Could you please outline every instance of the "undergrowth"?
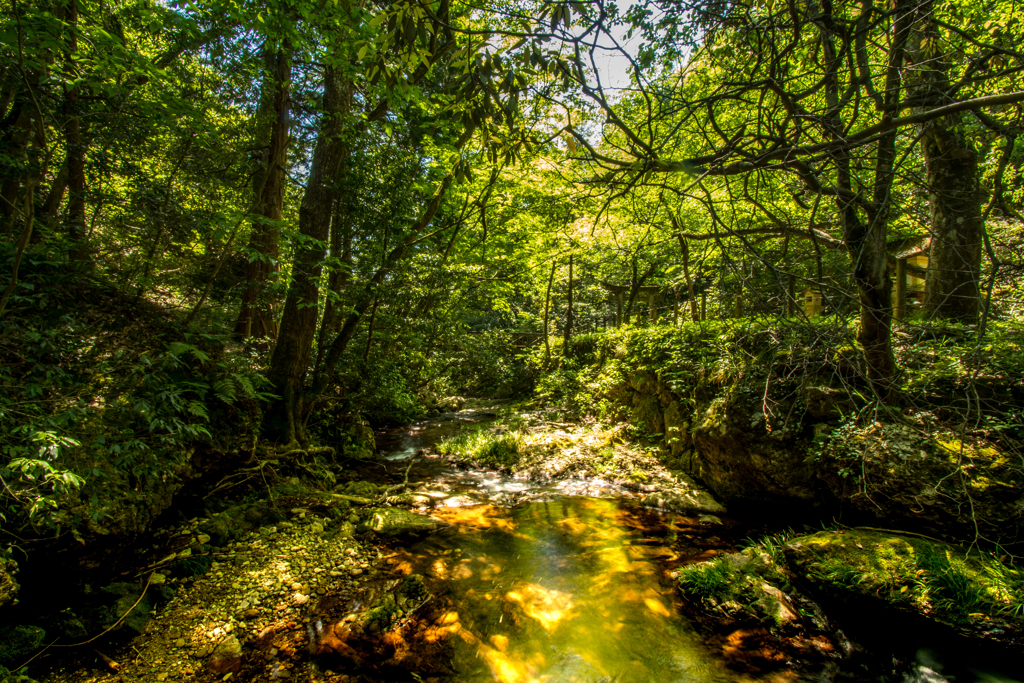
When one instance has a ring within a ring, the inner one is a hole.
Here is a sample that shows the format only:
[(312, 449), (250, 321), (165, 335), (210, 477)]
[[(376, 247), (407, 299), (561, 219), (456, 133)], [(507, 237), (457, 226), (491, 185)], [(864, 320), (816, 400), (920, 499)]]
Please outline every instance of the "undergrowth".
[(465, 429), (450, 437), (445, 438), (438, 444), (437, 449), (443, 456), (451, 456), (470, 461), (476, 464), (503, 469), (512, 469), (518, 464), (525, 451), (525, 434), (518, 430), (512, 430), (497, 434), (483, 425)]
[(92, 289), (78, 282), (74, 291), (65, 291), (62, 279), (46, 264), (32, 263), (24, 279), (35, 286), (22, 288), (0, 325), (0, 500), (0, 528), (20, 543), (34, 538), (83, 533), (86, 526), (104, 519), (116, 499), (174, 478), (196, 444), (211, 444), (219, 438), (211, 424), (240, 426), (266, 393), (267, 381), (240, 355), (223, 354), (224, 340), (207, 335), (181, 333), (154, 310), (95, 284)]

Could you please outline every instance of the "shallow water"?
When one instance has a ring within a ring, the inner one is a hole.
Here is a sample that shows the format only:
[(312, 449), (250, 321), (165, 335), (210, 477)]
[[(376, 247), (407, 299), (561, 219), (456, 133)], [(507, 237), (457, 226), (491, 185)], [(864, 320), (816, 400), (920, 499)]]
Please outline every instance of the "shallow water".
[[(881, 681), (895, 683), (1018, 683), (1017, 667), (975, 653), (942, 647), (917, 633), (905, 633), (851, 659), (788, 663), (767, 673), (746, 667), (743, 641), (712, 647), (680, 610), (679, 595), (668, 576), (670, 567), (711, 556), (729, 544), (717, 536), (730, 527), (707, 527), (697, 519), (642, 509), (636, 493), (599, 480), (528, 481), (487, 470), (455, 469), (421, 451), (469, 424), (490, 421), (495, 415), (485, 409), (446, 415), (380, 436), (377, 444), (397, 469), (412, 463), (411, 480), (438, 502), (431, 514), (452, 524), (450, 529), (397, 552), (394, 560), (403, 571), (420, 573), (446, 587), (447, 620), (455, 633), (452, 681), (512, 683), (670, 683), (695, 682), (780, 683), (800, 681)], [(722, 653), (732, 649), (728, 662)]]
[(487, 505), (437, 512), (454, 525), (451, 532), (434, 536), (401, 554), (410, 569), (448, 582), (459, 628), (455, 640), (455, 679), (462, 681), (537, 682), (714, 682), (742, 680), (713, 655), (677, 612), (656, 559), (672, 551), (646, 538), (643, 513), (629, 508), (621, 499), (562, 497), (552, 501), (530, 503), (509, 510)]

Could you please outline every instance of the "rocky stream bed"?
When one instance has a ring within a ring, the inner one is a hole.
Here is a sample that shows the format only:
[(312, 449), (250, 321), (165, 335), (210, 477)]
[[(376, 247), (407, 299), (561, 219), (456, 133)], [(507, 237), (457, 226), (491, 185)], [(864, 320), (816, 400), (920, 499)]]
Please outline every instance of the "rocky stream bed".
[[(882, 586), (846, 575), (848, 593), (819, 589), (830, 579), (821, 566), (849, 567), (853, 560), (826, 564), (837, 547), (885, 548), (858, 556), (867, 564), (884, 555), (897, 564), (924, 546), (894, 541), (890, 534), (839, 530), (783, 537), (739, 551), (745, 536), (762, 535), (772, 527), (729, 520), (721, 504), (682, 473), (663, 468), (652, 451), (636, 447), (617, 429), (562, 423), (543, 413), (517, 417), (516, 426), (537, 436), (517, 467), (481, 468), (433, 449), (442, 437), (496, 417), (488, 407), (476, 407), (380, 436), (380, 460), (346, 464), (351, 479), (327, 489), (297, 476), (268, 487), (269, 496), (251, 496), (220, 512), (197, 515), (160, 531), (134, 571), (101, 588), (89, 588), (74, 608), (41, 619), (48, 633), (20, 625), (7, 633), (48, 648), (24, 646), (12, 666), (37, 653), (26, 672), (40, 683), (297, 680), (320, 683), (391, 681), (466, 681), (533, 682), (748, 681), (1012, 681), (1012, 664), (1004, 664), (1007, 644), (1019, 648), (1014, 622), (981, 607), (960, 621), (913, 600), (913, 566)], [(858, 600), (871, 604), (867, 622), (849, 607)], [(84, 624), (107, 623), (109, 628), (97, 639)], [(898, 642), (885, 642), (893, 627), (904, 630)], [(944, 648), (973, 648), (952, 658)]]

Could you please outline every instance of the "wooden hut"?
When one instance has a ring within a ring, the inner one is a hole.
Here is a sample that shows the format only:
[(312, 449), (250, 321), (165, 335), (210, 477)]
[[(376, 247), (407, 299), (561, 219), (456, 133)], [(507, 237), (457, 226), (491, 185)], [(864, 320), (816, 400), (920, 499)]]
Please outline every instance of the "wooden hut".
[(824, 298), (819, 288), (808, 286), (803, 291), (801, 301), (804, 314), (809, 317), (823, 314), (825, 310)]

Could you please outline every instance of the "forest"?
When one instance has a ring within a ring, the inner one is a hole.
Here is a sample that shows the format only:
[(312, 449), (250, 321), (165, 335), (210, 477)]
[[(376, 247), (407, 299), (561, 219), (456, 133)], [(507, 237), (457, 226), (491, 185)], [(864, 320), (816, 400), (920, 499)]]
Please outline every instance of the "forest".
[[(272, 680), (289, 671), (313, 681), (678, 681), (648, 662), (556, 664), (474, 634), (488, 667), (478, 676), (419, 640), (445, 623), (436, 578), (403, 554), (421, 546), (387, 527), (394, 514), (465, 525), (458, 502), (437, 506), (435, 460), (525, 481), (609, 481), (631, 501), (630, 533), (662, 528), (635, 507), (704, 520), (670, 536), (672, 583), (698, 633), (760, 633), (736, 652), (760, 653), (699, 680), (811, 680), (765, 677), (789, 657), (819, 672), (858, 630), (829, 612), (836, 595), (864, 595), (924, 631), (1001, 652), (1024, 644), (1024, 140), (1024, 14), (1016, 0), (519, 0), (511, 2), (303, 0), (4, 0), (0, 41), (0, 642), (0, 680)], [(340, 613), (338, 624), (364, 624), (335, 604), (388, 564), (429, 582), (374, 592), (401, 607), (382, 627), (376, 611), (359, 637), (310, 635), (309, 648), (273, 643), (243, 637), (251, 596), (188, 668), (163, 664), (128, 675), (126, 638), (154, 632), (131, 615), (158, 613), (225, 565), (219, 554), (294, 527), (352, 545), (342, 589), (295, 580), (295, 615)], [(830, 680), (952, 681), (919, 654), (880, 656), (877, 643), (849, 650), (875, 653)], [(468, 494), (472, 503), (530, 529), (533, 502), (511, 489), (506, 501)], [(505, 596), (505, 620), (528, 624), (538, 610), (521, 589)], [(431, 424), (405, 468), (393, 439)], [(843, 556), (829, 541), (845, 533), (869, 558)], [(171, 531), (198, 539), (187, 557)], [(910, 553), (915, 570), (885, 564)], [(70, 583), (64, 597), (50, 595), (54, 581)]]

